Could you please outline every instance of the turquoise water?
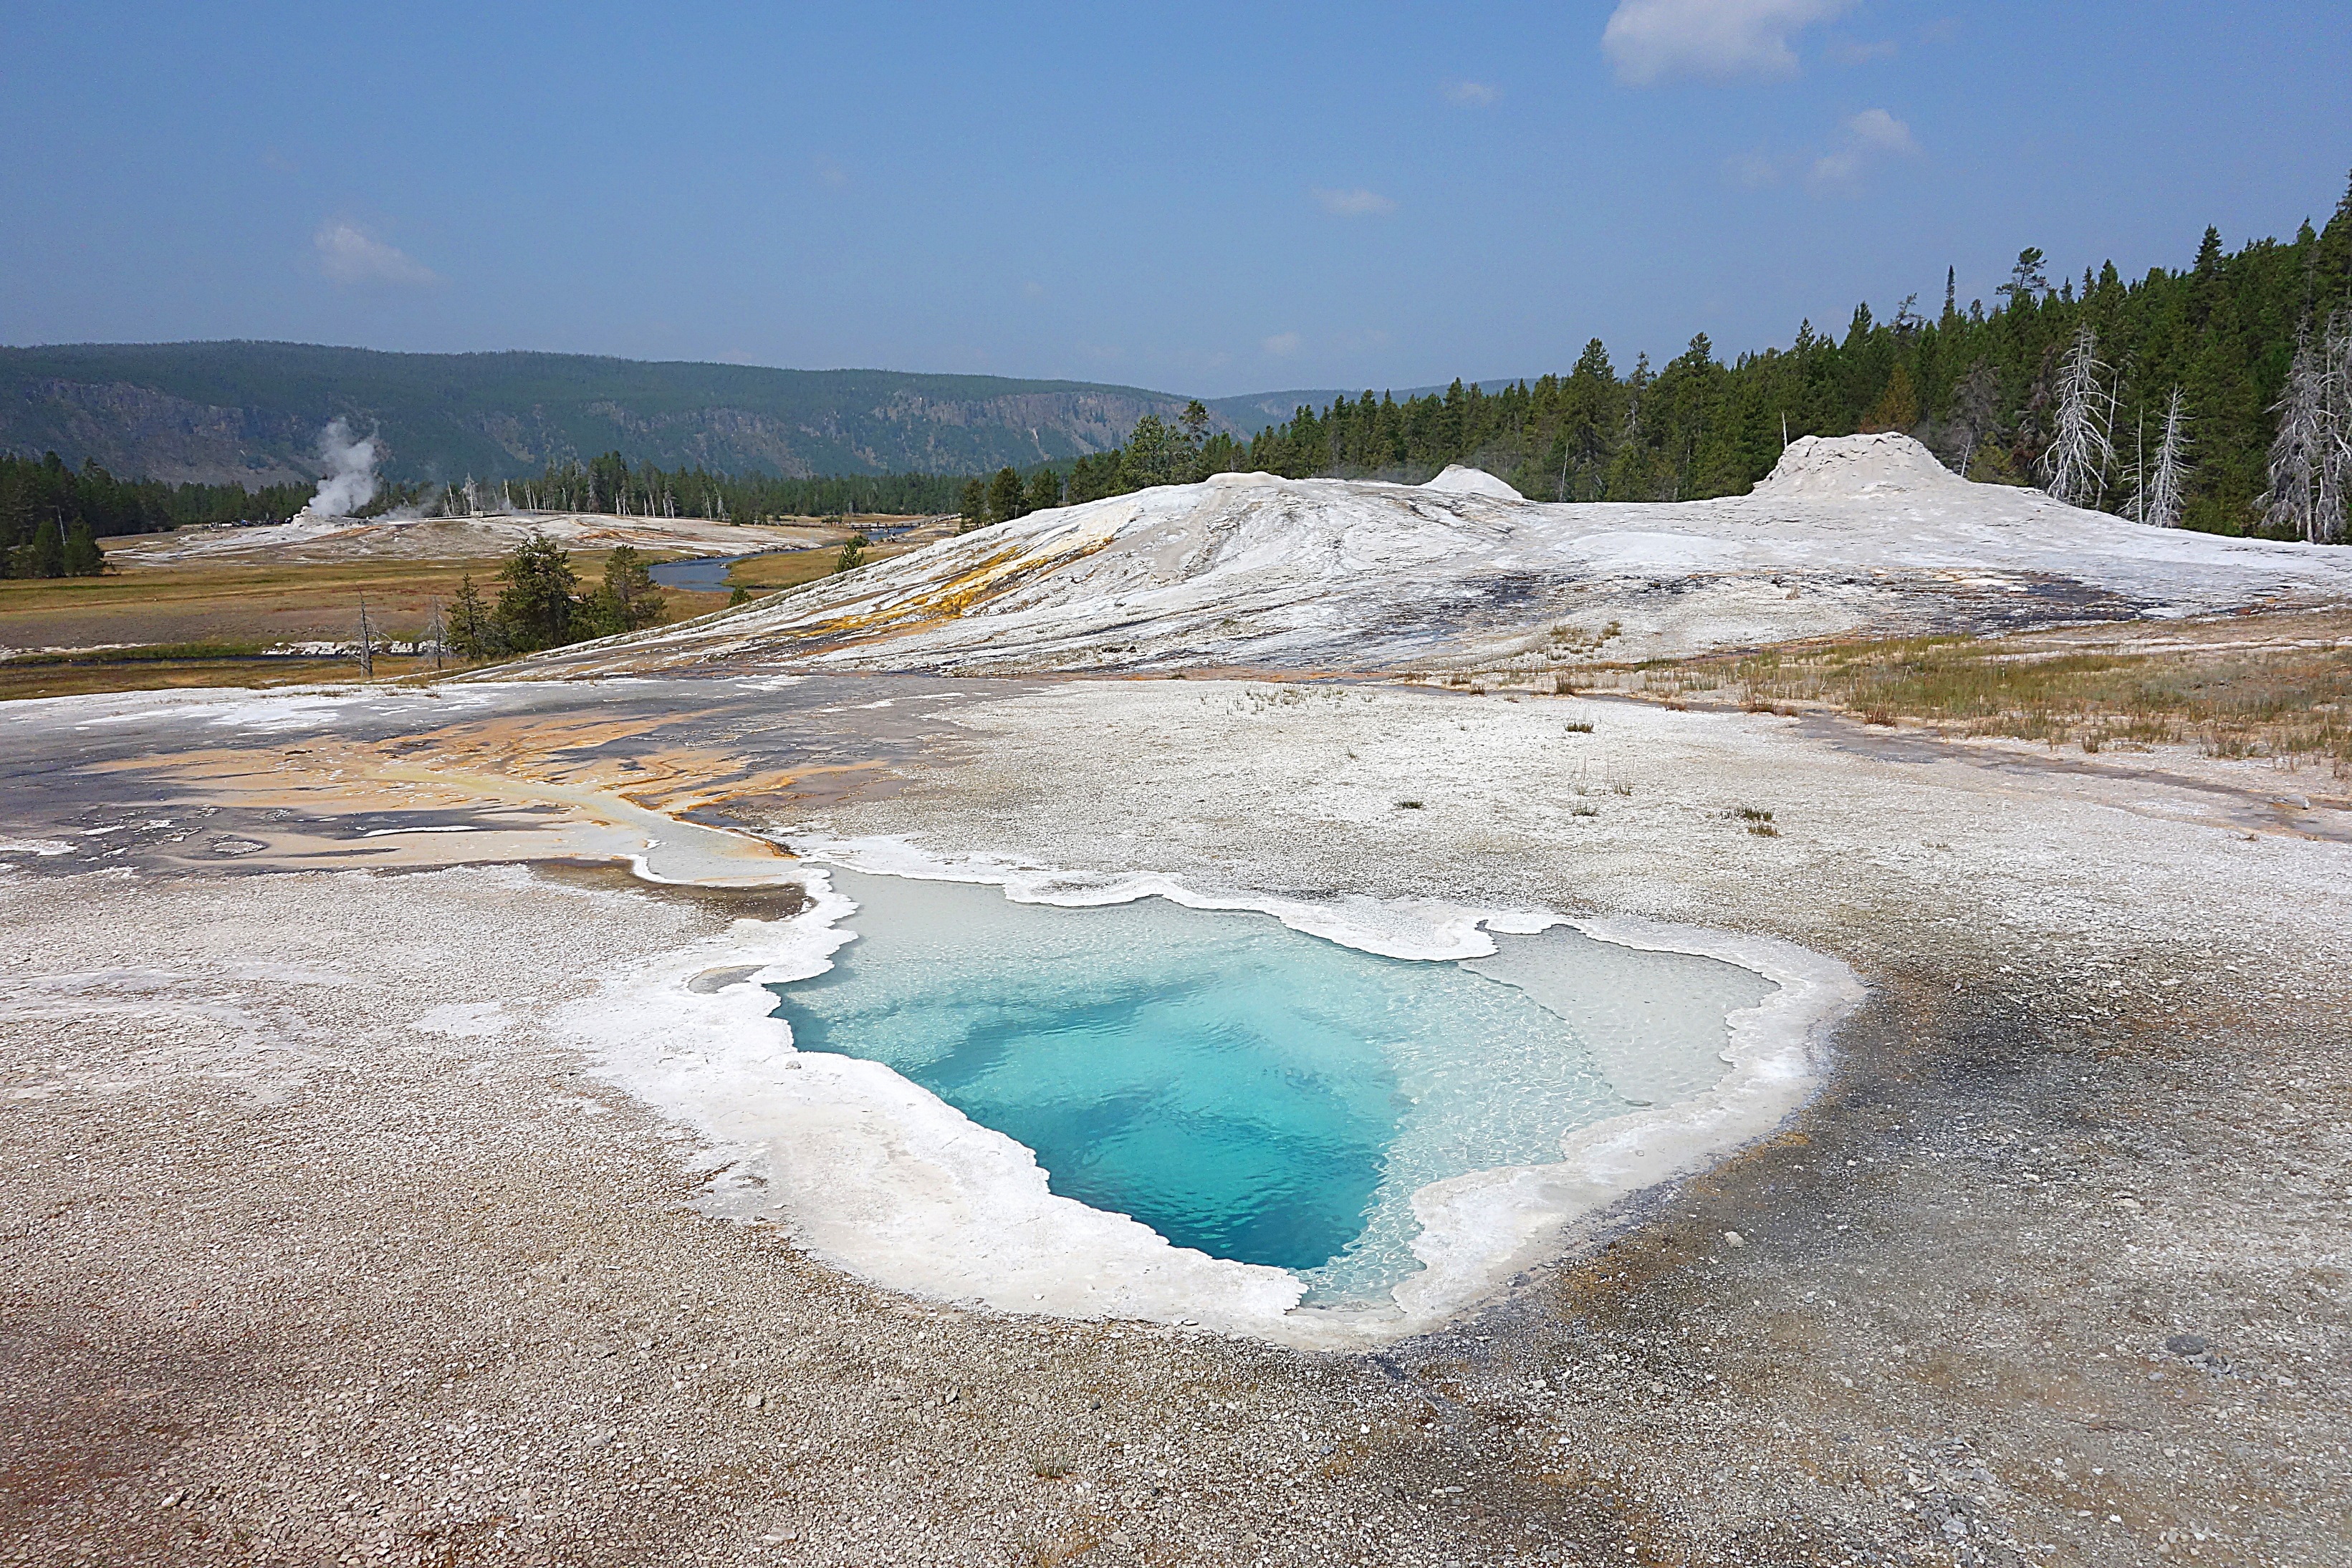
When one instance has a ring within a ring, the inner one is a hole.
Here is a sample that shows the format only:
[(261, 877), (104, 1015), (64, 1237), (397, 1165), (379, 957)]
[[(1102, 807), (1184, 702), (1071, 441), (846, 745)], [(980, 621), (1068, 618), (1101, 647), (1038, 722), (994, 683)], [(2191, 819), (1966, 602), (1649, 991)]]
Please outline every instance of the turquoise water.
[(1080, 910), (1013, 904), (993, 888), (835, 872), (835, 884), (860, 906), (827, 974), (772, 988), (799, 1047), (876, 1060), (1034, 1152), (1055, 1193), (1139, 1219), (1180, 1246), (1299, 1272), (1318, 1300), (1374, 1295), (1414, 1270), (1410, 1194), (1430, 1181), (1472, 1170), (1558, 1159), (1562, 1134), (1657, 1097), (1696, 1092), (1720, 1073), (1726, 1012), (1760, 998), (1769, 984), (1738, 967), (1681, 955), (1636, 954), (1567, 932), (1497, 939), (1502, 951), (1474, 965), (1384, 959), (1290, 931), (1264, 915), (1192, 911), (1159, 899)]

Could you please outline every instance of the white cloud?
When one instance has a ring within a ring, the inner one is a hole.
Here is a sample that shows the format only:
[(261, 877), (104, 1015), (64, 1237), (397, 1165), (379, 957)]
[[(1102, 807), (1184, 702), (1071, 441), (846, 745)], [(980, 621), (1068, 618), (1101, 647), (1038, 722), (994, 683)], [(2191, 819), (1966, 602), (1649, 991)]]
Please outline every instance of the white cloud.
[(1503, 97), (1503, 89), (1496, 85), (1466, 80), (1449, 80), (1442, 85), (1443, 95), (1456, 105), (1472, 108), (1489, 108)]
[(1846, 129), (1855, 141), (1869, 148), (1907, 155), (1916, 155), (1921, 151), (1908, 126), (1884, 109), (1873, 108), (1862, 111), (1847, 120)]
[(1781, 176), (1780, 166), (1770, 155), (1760, 151), (1749, 151), (1726, 160), (1726, 170), (1729, 176), (1742, 185), (1751, 189), (1762, 188), (1778, 183)]
[(810, 160), (811, 173), (818, 182), (830, 187), (840, 188), (848, 183), (849, 175), (844, 167), (832, 158), (818, 154)]
[(394, 246), (373, 237), (351, 223), (331, 220), (322, 225), (313, 236), (313, 246), (320, 268), (331, 281), (346, 285), (383, 284), (411, 287), (429, 286), (439, 281), (437, 275)]
[(1850, 117), (1845, 122), (1843, 142), (1816, 159), (1808, 179), (1817, 193), (1851, 192), (1858, 187), (1863, 177), (1874, 164), (1888, 157), (1916, 157), (1922, 150), (1906, 124), (1884, 109), (1873, 108)]
[(1842, 64), (1861, 65), (1878, 58), (1893, 57), (1900, 51), (1897, 42), (1892, 39), (1872, 41), (1843, 41), (1835, 45), (1831, 52)]
[(1276, 357), (1286, 357), (1296, 352), (1302, 343), (1301, 334), (1295, 330), (1288, 330), (1264, 339), (1260, 345), (1265, 353)]
[(1794, 71), (1798, 63), (1788, 38), (1801, 28), (1831, 18), (1850, 8), (1854, 0), (1622, 0), (1603, 28), (1602, 47), (1622, 81), (1647, 86), (1675, 75), (1692, 74), (1718, 78), (1748, 73), (1784, 75)]
[(1381, 216), (1393, 214), (1398, 206), (1394, 200), (1366, 189), (1358, 188), (1349, 190), (1316, 189), (1312, 193), (1315, 200), (1327, 213), (1345, 216)]

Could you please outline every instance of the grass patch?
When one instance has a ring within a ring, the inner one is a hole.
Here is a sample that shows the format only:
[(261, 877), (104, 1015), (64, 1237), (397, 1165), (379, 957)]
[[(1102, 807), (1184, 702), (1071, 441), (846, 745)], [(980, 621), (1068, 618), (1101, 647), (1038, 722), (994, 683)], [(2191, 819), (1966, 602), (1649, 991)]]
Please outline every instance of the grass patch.
[[(2338, 778), (2352, 774), (2352, 626), (2338, 611), (2237, 617), (2158, 632), (2136, 624), (1990, 638), (1939, 636), (1785, 646), (1736, 657), (1692, 661), (1673, 669), (1669, 707), (1683, 690), (1730, 687), (1745, 711), (1790, 713), (1800, 704), (1840, 710), (1874, 727), (1918, 724), (1944, 734), (2077, 745), (2085, 752), (2189, 743), (2207, 757), (2328, 762)], [(1643, 674), (1643, 686), (1659, 690), (1655, 674)]]
[[(138, 690), (217, 687), (262, 688), (294, 685), (357, 682), (362, 678), (356, 659), (274, 656), (220, 659), (134, 660), (117, 663), (79, 662), (20, 664), (15, 661), (0, 663), (0, 701), (101, 694)], [(432, 672), (432, 661), (379, 655), (374, 662), (377, 683)]]

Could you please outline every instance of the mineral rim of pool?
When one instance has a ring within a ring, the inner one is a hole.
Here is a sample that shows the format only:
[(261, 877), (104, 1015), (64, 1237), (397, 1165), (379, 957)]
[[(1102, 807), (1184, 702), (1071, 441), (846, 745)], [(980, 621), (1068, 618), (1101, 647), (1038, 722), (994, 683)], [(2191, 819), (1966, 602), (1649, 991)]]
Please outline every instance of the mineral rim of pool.
[(1055, 1194), (1139, 1220), (1172, 1242), (1223, 1259), (1291, 1270), (1321, 1302), (1376, 1298), (1418, 1270), (1411, 1196), (1427, 1184), (1470, 1171), (1559, 1160), (1566, 1134), (1637, 1105), (1667, 1104), (1702, 1093), (1722, 1076), (1729, 1013), (1757, 1004), (1775, 988), (1755, 972), (1711, 958), (1634, 950), (1560, 928), (1533, 936), (1498, 935), (1494, 956), (1460, 962), (1383, 958), (1293, 931), (1263, 914), (1194, 911), (1159, 898), (1080, 909), (1013, 903), (994, 887), (835, 871), (835, 883), (859, 906), (827, 973), (772, 987), (798, 1049), (849, 1054), (881, 1063), (1034, 1152)]

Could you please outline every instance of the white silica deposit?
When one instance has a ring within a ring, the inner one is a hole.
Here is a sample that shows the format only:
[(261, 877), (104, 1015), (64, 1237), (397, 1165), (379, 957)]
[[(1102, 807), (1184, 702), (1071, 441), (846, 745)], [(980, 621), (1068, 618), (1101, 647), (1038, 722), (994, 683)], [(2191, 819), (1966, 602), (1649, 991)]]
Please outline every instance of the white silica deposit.
[(1799, 440), (1749, 496), (1679, 503), (1550, 505), (1523, 498), (1492, 476), (1456, 466), (1425, 486), (1239, 473), (1031, 514), (709, 618), (540, 655), (508, 672), (530, 674), (701, 669), (879, 669), (972, 673), (1242, 666), (1363, 672), (1444, 668), (1551, 649), (1565, 632), (1611, 637), (1612, 657), (1650, 657), (1856, 631), (1980, 630), (2352, 598), (2352, 551), (2154, 528), (2060, 503), (2038, 491), (1958, 479), (1907, 436), (1880, 434)]
[(1404, 958), (1496, 961), (1496, 977), (1542, 1002), (1546, 969), (1498, 956), (1496, 936), (1567, 925), (1620, 948), (1715, 957), (1769, 981), (1760, 999), (1715, 1024), (1724, 1046), (1707, 1071), (1646, 1085), (1660, 1100), (1572, 1127), (1551, 1156), (1494, 1169), (1456, 1169), (1408, 1193), (1413, 1270), (1375, 1294), (1326, 1303), (1303, 1301), (1312, 1281), (1287, 1269), (1233, 1260), (1172, 1243), (1139, 1220), (1056, 1195), (1034, 1153), (874, 1060), (797, 1048), (768, 988), (824, 974), (851, 934), (852, 904), (811, 867), (812, 908), (788, 922), (747, 922), (685, 951), (656, 956), (565, 1010), (558, 1028), (592, 1051), (607, 1077), (703, 1135), (717, 1178), (706, 1204), (716, 1213), (778, 1220), (815, 1254), (887, 1287), (1021, 1312), (1188, 1322), (1288, 1343), (1328, 1347), (1381, 1343), (1438, 1325), (1561, 1249), (1563, 1227), (1633, 1191), (1695, 1170), (1775, 1126), (1812, 1088), (1828, 1033), (1862, 994), (1843, 965), (1785, 943), (1715, 932), (1607, 921), (1568, 923), (1544, 913), (1359, 901), (1341, 906), (1258, 897), (1202, 895), (1163, 875), (1087, 882), (1032, 867), (936, 862), (897, 840), (826, 845), (825, 857), (900, 875), (994, 883), (1018, 902), (1084, 908), (1157, 897), (1198, 909), (1254, 909), (1348, 946)]
[(1461, 465), (1451, 465), (1422, 488), (1449, 494), (1475, 495), (1517, 501), (1526, 499), (1518, 492), (1504, 481), (1483, 470)]

